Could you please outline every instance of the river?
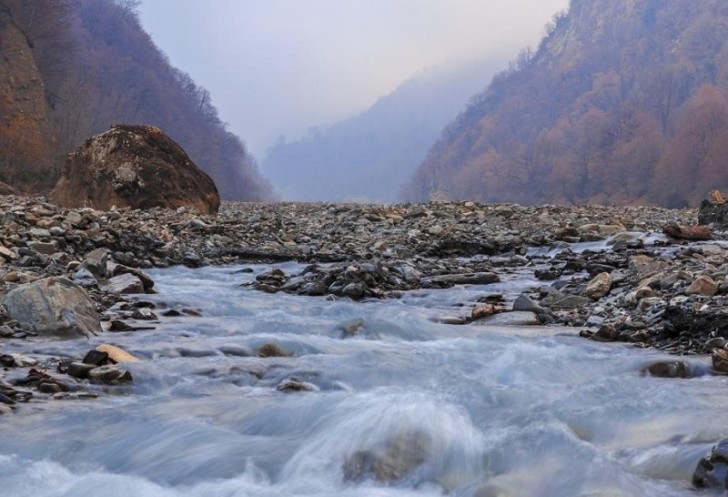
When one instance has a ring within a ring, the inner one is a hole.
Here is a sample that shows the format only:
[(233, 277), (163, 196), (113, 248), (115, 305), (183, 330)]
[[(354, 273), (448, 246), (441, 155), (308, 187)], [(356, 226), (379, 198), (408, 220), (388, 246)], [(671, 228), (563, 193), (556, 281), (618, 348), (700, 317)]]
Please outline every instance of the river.
[[(518, 273), (495, 285), (412, 292), (400, 299), (359, 303), (264, 293), (240, 285), (271, 266), (258, 266), (246, 274), (241, 267), (174, 268), (151, 271), (159, 294), (151, 297), (160, 313), (164, 308), (199, 308), (201, 316), (163, 317), (153, 330), (103, 335), (80, 345), (79, 341), (19, 342), (10, 351), (36, 356), (79, 355), (101, 343), (115, 343), (143, 360), (128, 367), (135, 379), (131, 387), (94, 387), (102, 394), (98, 399), (23, 404), (15, 414), (0, 418), (0, 494), (9, 497), (94, 497), (441, 496), (600, 496), (695, 496), (689, 482), (697, 461), (728, 432), (728, 391), (725, 377), (705, 376), (689, 379), (662, 379), (639, 375), (642, 366), (671, 356), (622, 344), (601, 344), (577, 337), (578, 329), (460, 326), (436, 323), (438, 316), (465, 314), (477, 298), (495, 292), (512, 296), (534, 283)], [(254, 352), (271, 341), (291, 356), (260, 358)], [(308, 391), (285, 392), (275, 388), (294, 379)], [(690, 358), (695, 365), (707, 369), (709, 358)], [(296, 264), (282, 264), (287, 273), (297, 270)]]

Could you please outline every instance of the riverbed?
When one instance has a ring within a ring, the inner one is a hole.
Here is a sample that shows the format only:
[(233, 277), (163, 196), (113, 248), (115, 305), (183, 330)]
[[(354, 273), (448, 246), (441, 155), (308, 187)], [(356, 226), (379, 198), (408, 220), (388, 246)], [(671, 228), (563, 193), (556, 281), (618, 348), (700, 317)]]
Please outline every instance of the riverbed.
[[(196, 310), (201, 315), (160, 318), (152, 330), (105, 334), (82, 344), (85, 349), (112, 342), (143, 360), (127, 366), (134, 378), (132, 386), (95, 386), (99, 399), (29, 403), (0, 424), (0, 487), (3, 495), (18, 497), (105, 496), (188, 497), (345, 496), (694, 496), (689, 481), (697, 463), (726, 432), (728, 409), (725, 377), (705, 375), (689, 379), (662, 379), (639, 374), (644, 365), (672, 358), (657, 351), (584, 340), (575, 328), (458, 326), (442, 324), (440, 317), (468, 312), (458, 305), (495, 293), (511, 298), (534, 282), (516, 273), (500, 283), (408, 292), (398, 299), (364, 301), (263, 293), (244, 285), (274, 266), (293, 273), (301, 267), (290, 263), (274, 265), (152, 269), (158, 295), (148, 296), (159, 313), (166, 309)], [(79, 341), (23, 341), (10, 344), (6, 351), (36, 357), (79, 356)], [(286, 355), (260, 358), (256, 352), (265, 344), (275, 344)], [(709, 370), (709, 358), (690, 357), (695, 369)]]

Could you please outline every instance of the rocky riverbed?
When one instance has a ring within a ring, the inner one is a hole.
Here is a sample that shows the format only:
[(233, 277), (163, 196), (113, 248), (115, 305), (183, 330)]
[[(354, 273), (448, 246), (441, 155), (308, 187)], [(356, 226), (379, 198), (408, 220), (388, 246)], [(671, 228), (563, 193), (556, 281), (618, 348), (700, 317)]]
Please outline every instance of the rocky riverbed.
[[(259, 276), (254, 284), (261, 291), (358, 300), (370, 298), (397, 298), (403, 291), (466, 284), (488, 284), (514, 273), (535, 277), (539, 283), (512, 302), (497, 295), (484, 295), (481, 303), (462, 303), (473, 311), (459, 320), (492, 319), (493, 314), (517, 311), (530, 322), (585, 327), (584, 335), (598, 340), (631, 342), (641, 346), (656, 346), (678, 354), (708, 353), (727, 344), (728, 318), (722, 313), (728, 304), (728, 251), (721, 231), (679, 236), (674, 227), (697, 225), (697, 210), (670, 210), (647, 207), (590, 207), (481, 205), (470, 202), (403, 205), (358, 205), (274, 203), (224, 203), (217, 217), (202, 216), (188, 209), (112, 210), (62, 209), (40, 198), (0, 197), (0, 294), (49, 276), (64, 276), (86, 289), (101, 314), (116, 327), (124, 328), (123, 313), (109, 314), (108, 309), (117, 309), (135, 293), (153, 292), (153, 282), (144, 276), (144, 268), (156, 267), (288, 261), (311, 263), (301, 274), (286, 274), (279, 269)], [(34, 333), (32, 324), (20, 322), (0, 313), (2, 337), (20, 337)], [(689, 242), (681, 238), (713, 238), (709, 241)]]
[[(11, 353), (9, 346), (16, 342), (97, 335), (113, 337), (114, 332), (152, 329), (168, 316), (199, 315), (197, 308), (157, 305), (144, 295), (156, 292), (146, 270), (177, 265), (191, 266), (249, 264), (257, 276), (240, 279), (259, 292), (294, 294), (303, 298), (364, 300), (401, 298), (410, 291), (433, 291), (458, 285), (487, 285), (511, 281), (530, 282), (519, 295), (485, 291), (478, 299), (456, 303), (451, 312), (433, 319), (452, 325), (567, 325), (591, 340), (629, 342), (635, 346), (657, 348), (676, 355), (712, 355), (712, 374), (728, 373), (728, 243), (719, 223), (699, 227), (697, 210), (670, 210), (648, 207), (589, 207), (481, 205), (470, 202), (396, 205), (261, 203), (223, 203), (217, 216), (203, 216), (190, 209), (111, 210), (63, 209), (40, 198), (0, 196), (0, 365), (0, 413), (8, 413), (29, 399), (86, 399), (124, 387), (134, 380), (124, 365), (139, 359), (107, 343), (92, 349), (81, 339), (76, 353), (38, 362), (32, 357)], [(706, 374), (706, 370), (678, 357), (646, 367), (643, 374), (682, 378)], [(253, 264), (295, 261), (301, 264), (278, 267), (261, 273)], [(357, 334), (356, 322), (342, 333)]]

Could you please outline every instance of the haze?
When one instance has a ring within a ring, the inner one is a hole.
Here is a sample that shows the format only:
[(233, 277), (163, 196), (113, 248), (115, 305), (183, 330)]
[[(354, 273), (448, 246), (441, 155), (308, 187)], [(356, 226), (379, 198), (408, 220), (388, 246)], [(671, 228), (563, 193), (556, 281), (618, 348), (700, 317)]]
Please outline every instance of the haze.
[(545, 24), (558, 12), (567, 9), (567, 0), (280, 0), (144, 0), (140, 8), (142, 22), (157, 44), (170, 58), (174, 65), (190, 74), (197, 83), (209, 90), (221, 116), (256, 156), (262, 157), (267, 147), (281, 135), (295, 139), (312, 126), (335, 121), (359, 112), (419, 70), (445, 62), (491, 54), (515, 58), (519, 50), (527, 46), (535, 47), (542, 35)]

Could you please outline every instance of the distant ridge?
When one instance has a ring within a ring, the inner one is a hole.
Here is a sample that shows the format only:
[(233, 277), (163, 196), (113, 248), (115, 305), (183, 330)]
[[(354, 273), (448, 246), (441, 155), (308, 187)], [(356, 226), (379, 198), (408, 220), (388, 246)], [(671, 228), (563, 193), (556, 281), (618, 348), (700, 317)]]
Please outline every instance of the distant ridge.
[(728, 189), (728, 168), (724, 165), (728, 152), (728, 1), (715, 0), (572, 0), (568, 13), (556, 16), (535, 53), (525, 51), (507, 72), (501, 73), (445, 130), (402, 193), (409, 201), (435, 198), (468, 199), (490, 202), (547, 203), (659, 204), (671, 207), (696, 206), (710, 189)]
[(270, 147), (261, 168), (284, 198), (300, 200), (357, 201), (393, 202), (401, 186), (411, 175), (443, 128), (457, 113), (472, 95), (486, 86), (494, 74), (504, 66), (505, 62), (494, 57), (461, 64), (431, 68), (414, 76), (360, 114), (331, 125), (314, 128), (303, 138), (289, 142), (282, 140)]

